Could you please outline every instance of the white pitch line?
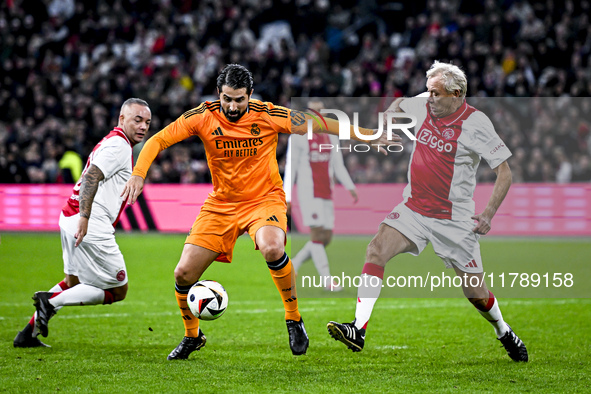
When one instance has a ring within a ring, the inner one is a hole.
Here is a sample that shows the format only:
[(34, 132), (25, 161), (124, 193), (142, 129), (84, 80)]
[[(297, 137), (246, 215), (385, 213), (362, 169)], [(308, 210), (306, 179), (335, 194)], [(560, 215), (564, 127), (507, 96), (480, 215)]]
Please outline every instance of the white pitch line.
[[(336, 304), (335, 299), (313, 299), (299, 298), (300, 302), (304, 302), (307, 304), (315, 305), (320, 304), (329, 304), (333, 305)], [(264, 305), (269, 303), (269, 300), (232, 300), (231, 303), (233, 305)], [(162, 304), (159, 302), (148, 302), (136, 300), (126, 300), (122, 302), (126, 305), (135, 306), (157, 306)], [(28, 302), (0, 302), (0, 307), (15, 307), (32, 306), (34, 303), (26, 301)], [(177, 305), (172, 300), (170, 305)]]
[[(102, 313), (89, 313), (60, 315), (60, 319), (82, 319), (127, 317), (139, 315), (150, 316), (169, 316), (178, 314), (177, 310), (157, 312), (143, 312), (131, 313), (127, 312), (115, 313), (110, 312)], [(459, 302), (451, 302), (448, 300), (441, 300), (439, 301), (419, 302), (411, 304), (377, 304), (375, 309), (422, 309), (439, 308), (443, 306), (455, 306)], [(554, 305), (575, 304), (580, 303), (589, 304), (591, 301), (584, 299), (550, 300), (552, 299), (526, 300), (516, 300), (503, 300), (506, 304), (529, 305), (535, 305), (539, 304), (548, 305)], [(252, 314), (280, 313), (285, 310), (281, 308), (271, 308), (273, 309), (261, 308), (254, 309), (248, 308), (238, 308), (230, 306), (231, 313)], [(309, 313), (320, 312), (334, 309), (333, 302), (324, 303), (320, 300), (309, 303), (320, 305), (320, 307), (300, 307), (299, 310), (304, 313)], [(6, 318), (0, 316), (0, 320), (6, 320)], [(128, 303), (132, 305), (138, 303)], [(269, 303), (261, 301), (260, 303)], [(0, 306), (5, 304), (0, 303)], [(22, 304), (17, 305), (22, 306)]]
[(406, 345), (399, 346), (393, 345), (384, 345), (386, 346), (381, 346), (375, 347), (375, 349), (384, 350), (394, 350), (402, 349), (406, 349), (410, 348)]
[[(126, 318), (132, 316), (142, 315), (155, 316), (167, 316), (176, 315), (180, 312), (176, 311), (150, 312), (127, 313), (129, 312), (113, 313), (88, 313), (76, 314), (56, 315), (61, 319), (84, 319), (107, 318)], [(280, 313), (285, 311), (281, 308), (271, 309), (241, 309), (231, 308), (232, 313), (251, 314)], [(305, 312), (314, 312), (328, 309), (326, 308), (299, 308), (300, 311)], [(1, 320), (6, 318), (0, 317)]]

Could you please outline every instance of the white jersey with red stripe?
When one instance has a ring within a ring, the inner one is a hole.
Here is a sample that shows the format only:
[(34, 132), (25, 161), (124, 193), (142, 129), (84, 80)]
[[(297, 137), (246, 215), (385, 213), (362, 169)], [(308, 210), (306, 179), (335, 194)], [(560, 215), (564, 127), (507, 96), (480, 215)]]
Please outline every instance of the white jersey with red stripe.
[[(288, 151), (285, 168), (284, 187), (287, 201), (291, 202), (291, 182), (298, 182), (298, 197), (303, 209), (306, 202), (314, 198), (332, 200), (334, 181), (335, 177), (347, 190), (354, 190), (355, 186), (344, 164), (342, 153), (334, 148), (339, 145), (338, 137), (332, 135), (315, 133), (309, 141), (306, 135), (291, 135), (288, 144)], [(320, 149), (321, 145), (327, 149)], [(327, 148), (332, 144), (332, 149)]]
[(476, 183), (476, 172), (481, 159), (485, 159), (491, 168), (495, 168), (505, 161), (511, 156), (511, 152), (497, 134), (491, 121), (485, 114), (464, 102), (456, 112), (444, 118), (436, 118), (430, 114), (428, 101), (424, 98), (404, 99), (400, 105), (404, 111), (417, 117), (416, 136), (413, 146), (408, 173), (409, 182), (403, 192), (404, 202), (412, 210), (425, 216), (439, 219), (468, 220), (474, 215), (475, 207), (473, 196)]
[(77, 230), (79, 215), (79, 195), (81, 182), (86, 172), (91, 165), (98, 167), (104, 175), (104, 179), (100, 183), (92, 205), (91, 215), (89, 221), (87, 234), (83, 240), (91, 243), (114, 239), (114, 228), (125, 206), (125, 202), (120, 196), (125, 184), (130, 177), (133, 169), (133, 162), (132, 147), (129, 140), (121, 128), (116, 127), (96, 145), (90, 155), (80, 179), (73, 188), (73, 192), (62, 209), (59, 223), (61, 228), (74, 235)]

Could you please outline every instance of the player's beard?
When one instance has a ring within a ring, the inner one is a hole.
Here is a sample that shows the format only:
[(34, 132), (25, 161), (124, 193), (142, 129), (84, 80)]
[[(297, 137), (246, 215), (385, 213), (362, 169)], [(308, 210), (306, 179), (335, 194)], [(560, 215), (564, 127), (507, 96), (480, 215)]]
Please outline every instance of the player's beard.
[(230, 113), (230, 111), (228, 111), (222, 108), (222, 110), (227, 119), (231, 122), (236, 122), (243, 116), (246, 111), (241, 112), (238, 110), (233, 113)]

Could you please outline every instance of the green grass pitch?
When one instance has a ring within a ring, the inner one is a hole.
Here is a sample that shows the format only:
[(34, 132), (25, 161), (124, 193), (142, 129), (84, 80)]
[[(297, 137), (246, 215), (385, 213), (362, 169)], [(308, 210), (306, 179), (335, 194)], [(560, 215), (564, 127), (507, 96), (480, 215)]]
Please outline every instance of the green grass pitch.
[[(210, 392), (488, 392), (591, 392), (591, 309), (588, 260), (591, 253), (590, 240), (481, 239), (484, 266), (498, 275), (502, 272), (573, 272), (575, 285), (568, 293), (552, 293), (553, 289), (495, 289), (505, 318), (528, 346), (530, 363), (513, 363), (495, 338), (492, 328), (461, 295), (461, 291), (431, 297), (423, 290), (397, 289), (403, 293), (389, 293), (385, 288), (369, 324), (365, 350), (354, 354), (326, 334), (326, 323), (331, 320), (350, 321), (354, 317), (355, 291), (347, 288), (335, 298), (320, 289), (301, 289), (299, 303), (311, 342), (307, 356), (294, 357), (290, 353), (281, 302), (264, 262), (248, 237), (238, 239), (232, 264), (214, 263), (203, 278), (220, 281), (229, 293), (229, 307), (223, 318), (200, 325), (207, 336), (207, 345), (185, 361), (168, 362), (165, 357), (183, 337), (183, 326), (174, 296), (173, 270), (181, 253), (184, 235), (118, 234), (117, 239), (126, 260), (131, 284), (127, 299), (111, 306), (65, 307), (51, 320), (49, 336), (43, 340), (52, 348), (14, 349), (11, 342), (33, 313), (31, 296), (35, 291), (46, 290), (63, 278), (59, 234), (5, 233), (0, 238), (0, 392)], [(339, 237), (327, 248), (333, 273), (346, 272), (356, 276), (361, 270), (367, 237)], [(418, 257), (400, 256), (388, 265), (385, 275), (396, 275), (445, 271), (431, 248)], [(312, 263), (305, 264), (297, 277), (316, 274)], [(295, 235), (292, 242), (296, 251), (307, 239)], [(553, 297), (571, 293), (570, 299)]]

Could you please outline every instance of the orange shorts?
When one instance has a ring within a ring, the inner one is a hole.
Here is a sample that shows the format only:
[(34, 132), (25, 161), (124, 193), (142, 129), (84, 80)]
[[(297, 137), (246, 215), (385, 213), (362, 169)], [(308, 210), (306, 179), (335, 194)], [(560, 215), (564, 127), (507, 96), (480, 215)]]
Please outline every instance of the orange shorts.
[(190, 232), (186, 239), (185, 243), (197, 245), (221, 254), (215, 260), (231, 263), (234, 246), (237, 238), (247, 230), (255, 245), (255, 249), (258, 249), (255, 238), (256, 233), (261, 227), (270, 225), (280, 228), (287, 233), (287, 209), (285, 201), (281, 197), (271, 195), (256, 200), (233, 203), (219, 200), (209, 197), (205, 200), (204, 204), (192, 227)]

